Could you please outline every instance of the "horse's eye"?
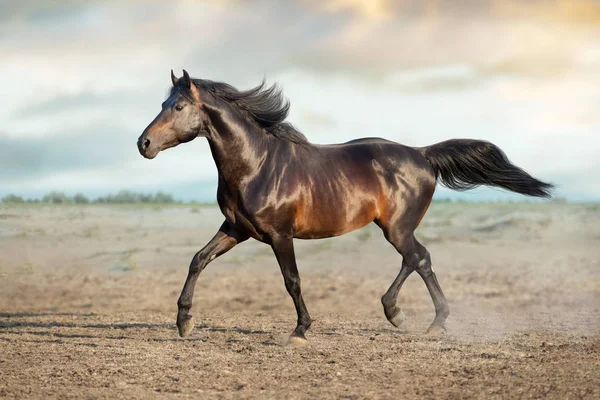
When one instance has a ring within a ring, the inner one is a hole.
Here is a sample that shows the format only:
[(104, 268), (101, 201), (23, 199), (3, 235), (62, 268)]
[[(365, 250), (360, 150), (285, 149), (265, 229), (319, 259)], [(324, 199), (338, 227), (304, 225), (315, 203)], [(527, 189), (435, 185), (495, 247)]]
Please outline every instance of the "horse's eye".
[(175, 108), (177, 111), (181, 111), (183, 108), (184, 107), (180, 105), (176, 105)]

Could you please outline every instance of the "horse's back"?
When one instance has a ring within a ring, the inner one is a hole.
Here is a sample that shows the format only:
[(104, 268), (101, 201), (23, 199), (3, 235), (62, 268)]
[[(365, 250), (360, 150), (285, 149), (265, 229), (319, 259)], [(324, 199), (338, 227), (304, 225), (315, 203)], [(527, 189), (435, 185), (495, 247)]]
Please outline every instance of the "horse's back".
[(411, 174), (417, 180), (435, 180), (430, 164), (419, 149), (381, 138), (371, 137), (352, 140), (345, 143), (321, 146), (316, 149), (321, 152), (329, 159), (339, 162), (342, 169), (346, 164), (359, 166), (367, 173), (371, 166), (379, 177), (383, 175), (389, 176), (394, 175), (400, 175), (409, 178)]

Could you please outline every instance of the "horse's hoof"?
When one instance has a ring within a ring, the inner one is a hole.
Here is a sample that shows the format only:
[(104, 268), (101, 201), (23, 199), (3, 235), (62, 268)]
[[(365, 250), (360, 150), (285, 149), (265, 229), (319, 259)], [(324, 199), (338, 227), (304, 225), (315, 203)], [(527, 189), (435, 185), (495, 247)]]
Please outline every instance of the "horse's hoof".
[(180, 338), (181, 337), (185, 337), (189, 335), (193, 329), (194, 327), (194, 320), (193, 316), (189, 315), (188, 315), (177, 321), (177, 324)]
[(389, 321), (394, 327), (398, 328), (406, 319), (406, 317), (403, 311), (401, 310), (399, 310), (399, 311), (393, 318), (389, 319)]
[(308, 346), (308, 342), (306, 338), (294, 335), (291, 335), (288, 340), (286, 345), (293, 348), (305, 347)]
[(429, 335), (441, 335), (446, 333), (446, 328), (442, 325), (437, 324), (433, 324), (427, 329), (426, 334)]

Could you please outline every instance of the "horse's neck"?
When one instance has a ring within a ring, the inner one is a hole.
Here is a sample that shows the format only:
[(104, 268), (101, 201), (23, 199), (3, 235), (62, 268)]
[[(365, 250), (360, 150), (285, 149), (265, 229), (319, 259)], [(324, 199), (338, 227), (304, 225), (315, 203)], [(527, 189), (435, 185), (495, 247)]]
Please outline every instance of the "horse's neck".
[(269, 144), (269, 137), (257, 127), (227, 109), (210, 115), (213, 126), (213, 131), (209, 138), (209, 142), (212, 154), (220, 176), (231, 189), (237, 188), (242, 184), (257, 175), (268, 152)]

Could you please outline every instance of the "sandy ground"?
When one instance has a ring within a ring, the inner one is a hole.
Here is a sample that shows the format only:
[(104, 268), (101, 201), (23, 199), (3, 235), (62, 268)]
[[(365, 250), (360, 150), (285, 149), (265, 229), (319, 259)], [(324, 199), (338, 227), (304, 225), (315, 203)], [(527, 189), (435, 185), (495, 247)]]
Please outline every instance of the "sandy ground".
[(223, 219), (215, 207), (51, 206), (0, 206), (0, 397), (123, 398), (173, 397), (234, 398), (600, 398), (600, 205), (536, 204), (433, 204), (417, 234), (430, 251), (438, 279), (452, 307), (446, 335), (428, 336), (423, 333), (433, 318), (433, 305), (418, 274), (409, 277), (398, 298), (408, 318), (400, 329), (392, 328), (383, 315), (380, 298), (399, 271), (401, 260), (374, 224), (341, 238), (295, 242), (305, 300), (314, 320), (307, 348), (282, 346), (295, 325), (296, 315), (270, 248), (257, 242), (246, 242), (212, 263), (199, 279), (193, 310), (198, 325), (189, 338), (179, 339), (175, 328), (176, 304), (192, 256), (213, 235)]

